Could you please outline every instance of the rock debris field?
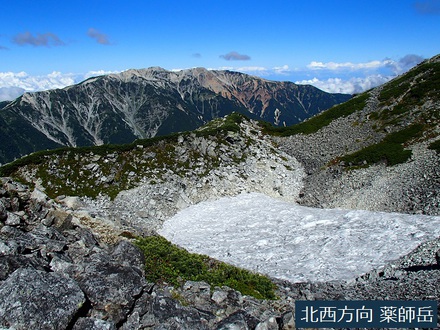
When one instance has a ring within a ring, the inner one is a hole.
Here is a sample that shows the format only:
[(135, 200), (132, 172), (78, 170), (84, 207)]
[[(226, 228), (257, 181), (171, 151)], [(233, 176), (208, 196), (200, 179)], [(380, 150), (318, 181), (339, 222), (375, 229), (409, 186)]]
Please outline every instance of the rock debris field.
[(440, 236), (440, 216), (413, 215), (356, 210), (328, 209), (321, 209), (306, 207), (272, 198), (260, 193), (248, 193), (232, 197), (224, 197), (215, 201), (203, 202), (182, 210), (165, 222), (159, 233), (176, 244), (193, 252), (204, 254), (235, 265), (263, 273), (276, 278), (288, 280), (293, 282), (310, 281), (350, 280), (407, 254), (421, 243)]

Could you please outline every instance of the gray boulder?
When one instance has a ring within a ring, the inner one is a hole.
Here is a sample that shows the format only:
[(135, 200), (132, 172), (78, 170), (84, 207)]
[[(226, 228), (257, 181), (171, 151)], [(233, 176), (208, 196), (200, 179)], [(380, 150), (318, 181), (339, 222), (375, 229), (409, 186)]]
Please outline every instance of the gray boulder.
[(143, 252), (139, 248), (132, 244), (127, 241), (121, 241), (114, 249), (112, 253), (113, 261), (125, 266), (129, 266), (138, 268), (139, 270), (143, 270), (145, 263), (145, 257)]
[(116, 330), (116, 327), (114, 323), (99, 319), (93, 318), (79, 318), (75, 324), (73, 328), (73, 330)]
[(218, 330), (244, 330), (255, 329), (259, 323), (258, 319), (250, 315), (246, 312), (242, 310), (239, 310), (226, 318), (219, 322), (216, 328)]
[(8, 215), (6, 209), (6, 208), (2, 199), (0, 199), (0, 221), (5, 221), (7, 219)]
[(146, 284), (145, 280), (138, 270), (133, 267), (124, 266), (116, 263), (107, 262), (103, 256), (104, 260), (98, 261), (90, 260), (90, 263), (84, 265), (84, 271), (77, 275), (75, 279), (90, 301), (93, 308), (91, 316), (105, 319), (109, 319), (116, 324), (124, 320), (129, 312), (132, 308), (137, 298), (141, 295)]
[(204, 329), (208, 329), (207, 325), (209, 320), (215, 317), (211, 313), (200, 311), (194, 308), (183, 306), (175, 300), (167, 297), (159, 296), (153, 299), (151, 306), (151, 314), (153, 314), (157, 322), (163, 325), (168, 324), (164, 329), (176, 328), (177, 329), (189, 329), (193, 330)]
[(7, 280), (0, 284), (0, 322), (0, 326), (18, 329), (64, 329), (74, 318), (85, 302), (85, 296), (77, 284), (71, 279), (55, 273), (47, 273), (30, 268), (20, 268), (10, 275)]
[(13, 255), (0, 255), (0, 280), (6, 280), (8, 276), (12, 274), (16, 270), (20, 268), (32, 268), (38, 270), (45, 271), (44, 266), (38, 258), (33, 256)]

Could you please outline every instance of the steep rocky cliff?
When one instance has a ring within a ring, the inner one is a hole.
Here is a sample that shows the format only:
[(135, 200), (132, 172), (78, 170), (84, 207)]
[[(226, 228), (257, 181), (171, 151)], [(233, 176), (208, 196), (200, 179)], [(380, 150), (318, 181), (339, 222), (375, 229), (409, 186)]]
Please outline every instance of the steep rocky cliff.
[(334, 105), (350, 99), (349, 95), (326, 93), (314, 87), (297, 85), (289, 82), (274, 82), (231, 71), (211, 71), (201, 68), (172, 72), (156, 67), (142, 70), (129, 70), (123, 73), (91, 78), (79, 84), (61, 89), (26, 94), (2, 108), (0, 112), (0, 163), (4, 163), (34, 151), (66, 146), (101, 145), (111, 143), (129, 143), (138, 138), (147, 138), (177, 132), (192, 130), (215, 118), (224, 116), (235, 111), (279, 125), (290, 125), (301, 121)]

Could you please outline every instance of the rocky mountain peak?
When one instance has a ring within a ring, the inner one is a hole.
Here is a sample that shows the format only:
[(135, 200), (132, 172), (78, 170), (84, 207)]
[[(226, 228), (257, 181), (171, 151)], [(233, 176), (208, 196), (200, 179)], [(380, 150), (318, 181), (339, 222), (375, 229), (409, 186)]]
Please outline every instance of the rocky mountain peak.
[(157, 67), (143, 69), (133, 69), (120, 73), (91, 78), (82, 83), (61, 89), (26, 94), (17, 100), (5, 106), (0, 113), (0, 139), (7, 142), (0, 146), (0, 163), (5, 163), (34, 151), (49, 149), (65, 146), (76, 146), (97, 145), (109, 143), (131, 143), (137, 138), (149, 138), (160, 135), (196, 129), (211, 120), (231, 113), (235, 111), (256, 119), (265, 120), (277, 125), (289, 125), (303, 120), (323, 110), (348, 99), (350, 95), (329, 94), (312, 87), (266, 81), (240, 73), (235, 73), (228, 71), (210, 71), (203, 68), (195, 68), (176, 72)]

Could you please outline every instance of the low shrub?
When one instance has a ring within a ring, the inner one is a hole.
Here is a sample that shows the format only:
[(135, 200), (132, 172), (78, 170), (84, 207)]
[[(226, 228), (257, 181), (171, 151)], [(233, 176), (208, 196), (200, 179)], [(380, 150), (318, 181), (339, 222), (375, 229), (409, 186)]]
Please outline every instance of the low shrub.
[(440, 140), (438, 140), (433, 142), (427, 147), (430, 149), (436, 151), (437, 154), (440, 154)]
[(364, 148), (352, 154), (345, 156), (341, 158), (344, 162), (358, 165), (364, 162), (364, 161), (368, 164), (374, 164), (383, 161), (388, 165), (386, 166), (392, 166), (404, 162), (410, 158), (413, 153), (409, 150), (405, 150), (401, 144), (381, 142)]
[(413, 69), (401, 76), (396, 78), (385, 85), (384, 86), (379, 97), (379, 101), (384, 104), (392, 103), (392, 101), (397, 99), (403, 95), (403, 103), (409, 106), (410, 105), (419, 104), (425, 97), (430, 96), (437, 100), (438, 100), (438, 88), (440, 81), (440, 63), (430, 63), (426, 62), (417, 66)]
[(390, 134), (382, 141), (383, 142), (368, 146), (354, 153), (344, 156), (339, 159), (347, 163), (351, 163), (355, 165), (358, 165), (363, 163), (372, 164), (378, 163), (382, 161), (386, 163), (387, 166), (392, 166), (406, 161), (412, 156), (412, 151), (404, 149), (403, 144), (414, 138), (421, 136), (424, 130), (424, 126), (420, 124), (414, 124), (404, 129)]
[(186, 280), (199, 281), (204, 281), (213, 286), (227, 286), (239, 291), (243, 294), (253, 296), (259, 299), (275, 299), (275, 286), (267, 277), (215, 260), (205, 255), (191, 253), (171, 243), (161, 236), (149, 236), (151, 237), (139, 238), (134, 242), (145, 254), (146, 261), (145, 268), (147, 280), (153, 282), (166, 282), (176, 286), (183, 284)]

